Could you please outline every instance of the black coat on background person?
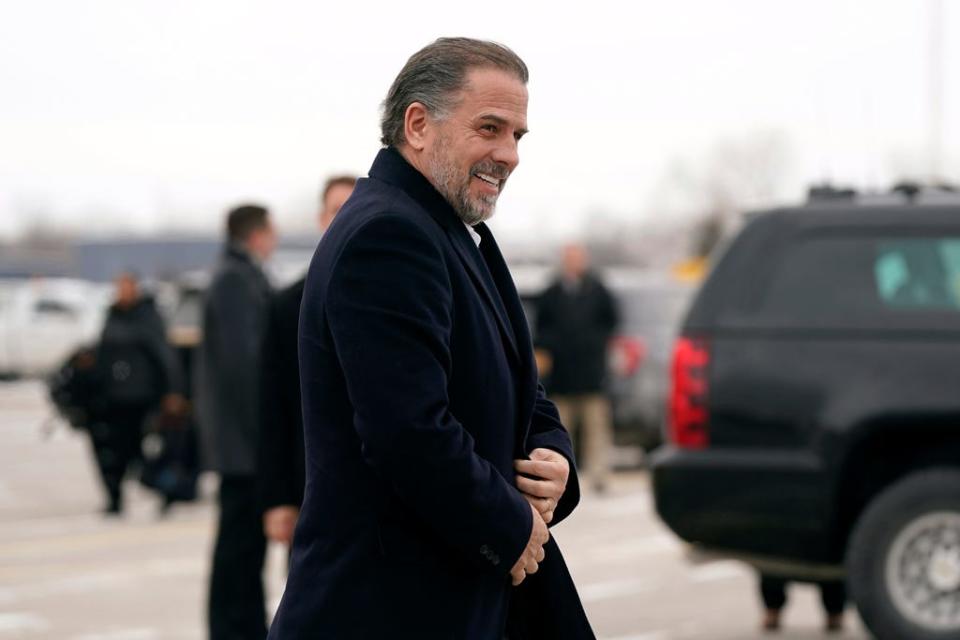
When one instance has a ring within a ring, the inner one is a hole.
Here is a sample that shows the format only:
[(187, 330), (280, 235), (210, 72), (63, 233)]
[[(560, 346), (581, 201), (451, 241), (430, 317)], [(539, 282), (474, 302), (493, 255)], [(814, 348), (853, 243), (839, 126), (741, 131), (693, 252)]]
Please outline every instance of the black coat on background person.
[(152, 300), (148, 298), (142, 298), (129, 305), (115, 304), (111, 306), (95, 352), (95, 386), (99, 392), (91, 408), (89, 431), (97, 464), (107, 493), (109, 513), (118, 513), (122, 507), (122, 483), (129, 464), (140, 457), (144, 423), (148, 414), (158, 408), (162, 397), (170, 393), (179, 393), (181, 382), (175, 355), (167, 341), (164, 324)]
[(130, 306), (115, 304), (110, 307), (101, 337), (96, 349), (96, 358), (102, 389), (102, 400), (110, 407), (125, 406), (154, 407), (164, 395), (181, 391), (179, 370), (173, 350), (167, 341), (165, 326), (151, 298), (141, 298)]
[(485, 224), (474, 227), (483, 239), (479, 249), (450, 205), (393, 147), (380, 151), (367, 179), (361, 180), (318, 246), (307, 277), (300, 321), (300, 359), (308, 484), (294, 540), (288, 584), (269, 638), (391, 638), (500, 640), (506, 631), (511, 640), (589, 638), (593, 636), (556, 541), (551, 538), (539, 573), (529, 576), (519, 589), (511, 588), (509, 572), (527, 543), (532, 529), (532, 509), (515, 486), (513, 461), (540, 447), (554, 449), (569, 459), (571, 475), (553, 522), (562, 521), (580, 500), (570, 440), (538, 382), (522, 306), (497, 245)]
[(205, 467), (225, 475), (255, 476), (259, 441), (259, 395), (261, 351), (271, 288), (261, 269), (246, 252), (237, 247), (228, 246), (214, 274), (205, 298), (203, 316), (203, 337), (200, 350), (197, 396)]
[(259, 473), (262, 507), (266, 510), (280, 506), (301, 506), (305, 483), (303, 431), (297, 340), (299, 315), (305, 280), (302, 279), (275, 294), (270, 303), (262, 356), (260, 459)]
[(229, 246), (215, 272), (204, 302), (203, 339), (200, 350), (198, 399), (201, 431), (206, 466), (220, 474), (219, 502), (220, 513), (211, 571), (208, 604), (209, 637), (213, 640), (232, 640), (236, 638), (264, 638), (267, 628), (262, 574), (266, 545), (258, 496), (257, 471), (260, 421), (259, 408), (261, 353), (271, 289), (262, 271), (248, 253), (238, 247)]
[(558, 278), (539, 298), (536, 309), (536, 345), (551, 353), (552, 365), (548, 387), (550, 394), (567, 395), (603, 392), (607, 368), (607, 345), (618, 323), (617, 305), (611, 294), (596, 275), (587, 271), (576, 284), (569, 284)]

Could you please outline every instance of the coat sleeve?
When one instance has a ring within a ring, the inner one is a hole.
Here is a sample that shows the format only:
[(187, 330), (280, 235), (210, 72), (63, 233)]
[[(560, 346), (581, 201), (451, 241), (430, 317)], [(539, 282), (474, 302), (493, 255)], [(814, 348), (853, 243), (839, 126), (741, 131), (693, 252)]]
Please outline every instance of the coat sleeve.
[(145, 330), (146, 334), (145, 338), (146, 348), (154, 360), (161, 379), (161, 393), (184, 393), (183, 377), (177, 355), (167, 338), (166, 326), (161, 316), (154, 308), (147, 315)]
[[(398, 495), (441, 539), (469, 560), (507, 574), (524, 549), (532, 529), (532, 510), (517, 489), (486, 460), (475, 454), (473, 438), (450, 413), (447, 390), (453, 359), (450, 349), (453, 308), (451, 286), (440, 250), (415, 223), (395, 215), (375, 219), (355, 232), (333, 268), (327, 292), (327, 320), (346, 383), (365, 460), (393, 484)], [(482, 366), (482, 363), (460, 362), (458, 366)]]
[(579, 502), (580, 496), (579, 484), (572, 444), (569, 434), (561, 423), (555, 404), (547, 398), (543, 386), (538, 383), (537, 392), (527, 443), (527, 454), (537, 448), (551, 449), (563, 455), (568, 461), (570, 471), (565, 492), (561, 498), (554, 513), (554, 518), (550, 525), (551, 527), (559, 523), (571, 513)]
[(268, 310), (261, 355), (259, 455), (258, 474), (261, 503), (264, 510), (280, 506), (301, 506), (295, 471), (296, 453), (294, 438), (301, 427), (295, 407), (290, 406), (284, 385), (298, 383), (297, 360), (289, 361), (289, 354), (285, 353), (282, 332), (286, 324), (284, 320), (284, 298), (280, 295), (274, 295)]
[(599, 313), (598, 324), (608, 337), (615, 332), (620, 322), (620, 311), (616, 300), (607, 287), (602, 282), (598, 280), (599, 298)]

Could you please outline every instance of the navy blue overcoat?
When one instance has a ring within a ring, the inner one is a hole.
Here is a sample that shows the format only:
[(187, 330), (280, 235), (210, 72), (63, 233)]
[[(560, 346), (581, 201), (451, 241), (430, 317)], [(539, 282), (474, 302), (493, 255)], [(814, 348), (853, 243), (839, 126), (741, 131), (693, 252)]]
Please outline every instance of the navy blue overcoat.
[(299, 346), (307, 478), (303, 508), (295, 535), (287, 588), (270, 633), (270, 639), (388, 639), (399, 638), (469, 640), (593, 638), (580, 601), (555, 541), (549, 543), (541, 570), (515, 589), (508, 573), (527, 543), (532, 525), (530, 508), (515, 486), (512, 462), (540, 446), (561, 452), (571, 463), (570, 481), (555, 514), (555, 524), (568, 515), (580, 500), (570, 440), (538, 382), (529, 334), (520, 301), (499, 249), (485, 224), (476, 225), (482, 240), (479, 249), (447, 201), (393, 147), (380, 151), (367, 179), (362, 179), (317, 248), (307, 278), (300, 317)]

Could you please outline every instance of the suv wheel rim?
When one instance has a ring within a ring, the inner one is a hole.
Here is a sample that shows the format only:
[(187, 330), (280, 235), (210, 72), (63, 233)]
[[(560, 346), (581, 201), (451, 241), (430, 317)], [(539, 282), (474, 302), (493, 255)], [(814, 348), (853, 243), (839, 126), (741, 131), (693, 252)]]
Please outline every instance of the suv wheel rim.
[(903, 616), (920, 627), (937, 631), (960, 630), (960, 513), (945, 511), (926, 514), (911, 522), (895, 537), (886, 561), (886, 583), (894, 605)]

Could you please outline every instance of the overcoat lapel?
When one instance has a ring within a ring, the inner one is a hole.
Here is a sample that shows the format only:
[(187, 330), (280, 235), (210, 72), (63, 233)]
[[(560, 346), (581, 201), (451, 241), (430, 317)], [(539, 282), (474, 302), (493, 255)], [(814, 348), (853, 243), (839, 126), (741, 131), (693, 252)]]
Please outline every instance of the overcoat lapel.
[(519, 412), (519, 428), (517, 432), (517, 456), (526, 457), (525, 445), (534, 407), (537, 390), (538, 377), (532, 351), (532, 343), (525, 313), (505, 260), (492, 234), (486, 224), (480, 223), (474, 228), (481, 237), (480, 248), (501, 299), (506, 308), (506, 312), (511, 325), (511, 333), (515, 338), (518, 349), (520, 364), (520, 377), (518, 386)]
[(469, 236), (466, 228), (461, 225), (458, 227), (448, 228), (447, 232), (458, 255), (466, 267), (472, 280), (495, 315), (503, 339), (516, 366), (522, 364), (513, 327), (509, 319), (503, 300), (487, 267), (482, 261), (482, 257), (473, 241)]

